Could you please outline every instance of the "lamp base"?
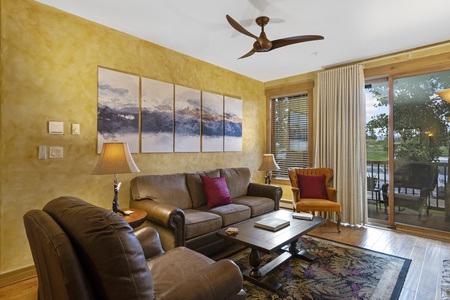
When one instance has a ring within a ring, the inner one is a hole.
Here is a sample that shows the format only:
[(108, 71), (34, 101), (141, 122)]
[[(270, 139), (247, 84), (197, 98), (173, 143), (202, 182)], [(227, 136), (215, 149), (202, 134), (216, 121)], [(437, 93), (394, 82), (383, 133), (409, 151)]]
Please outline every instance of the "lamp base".
[(268, 172), (267, 173), (265, 177), (265, 184), (269, 184), (270, 185), (271, 183), (271, 179), (272, 175), (270, 171)]
[(121, 182), (117, 182), (117, 178), (114, 183), (114, 198), (112, 204), (112, 208), (113, 212), (117, 213), (121, 213), (124, 216), (128, 216), (131, 214), (126, 213), (122, 210), (121, 210), (119, 205), (118, 196), (121, 184)]
[(113, 202), (112, 208), (113, 212), (122, 214), (124, 216), (128, 216), (131, 214), (124, 212), (124, 211), (120, 209), (119, 204), (114, 201)]

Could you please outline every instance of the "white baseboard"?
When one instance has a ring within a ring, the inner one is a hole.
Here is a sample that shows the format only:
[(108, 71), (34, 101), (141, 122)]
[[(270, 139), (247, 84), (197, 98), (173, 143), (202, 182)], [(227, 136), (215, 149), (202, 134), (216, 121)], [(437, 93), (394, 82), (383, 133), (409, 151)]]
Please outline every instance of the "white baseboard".
[(282, 199), (284, 198), (280, 199), (280, 208), (283, 208), (291, 210), (293, 209), (292, 200), (288, 199)]

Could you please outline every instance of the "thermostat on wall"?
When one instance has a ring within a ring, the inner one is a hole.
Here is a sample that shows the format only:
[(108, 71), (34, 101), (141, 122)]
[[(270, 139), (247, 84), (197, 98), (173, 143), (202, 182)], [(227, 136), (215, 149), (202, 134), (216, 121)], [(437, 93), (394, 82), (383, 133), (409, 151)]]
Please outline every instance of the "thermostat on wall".
[(55, 122), (49, 121), (48, 124), (48, 129), (50, 134), (63, 134), (64, 132), (64, 123), (62, 122)]

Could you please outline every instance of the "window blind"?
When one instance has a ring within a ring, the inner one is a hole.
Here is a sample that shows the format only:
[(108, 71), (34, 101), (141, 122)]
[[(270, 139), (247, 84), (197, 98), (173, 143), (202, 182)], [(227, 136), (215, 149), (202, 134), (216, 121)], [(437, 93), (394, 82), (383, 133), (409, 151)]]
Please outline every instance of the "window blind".
[(288, 178), (287, 168), (292, 167), (308, 167), (308, 95), (307, 93), (294, 96), (272, 98), (270, 101), (271, 119), (271, 152), (274, 156), (281, 170), (273, 171), (273, 177), (285, 179)]

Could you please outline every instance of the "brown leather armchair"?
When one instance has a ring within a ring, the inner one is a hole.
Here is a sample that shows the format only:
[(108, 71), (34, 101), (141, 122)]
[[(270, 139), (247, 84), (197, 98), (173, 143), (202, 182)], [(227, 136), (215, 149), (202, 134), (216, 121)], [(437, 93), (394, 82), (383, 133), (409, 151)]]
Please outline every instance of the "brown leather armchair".
[[(288, 168), (289, 178), (290, 178), (294, 210), (300, 212), (302, 211), (307, 212), (333, 212), (337, 214), (337, 231), (340, 232), (340, 216), (341, 208), (340, 204), (336, 202), (336, 190), (330, 186), (330, 182), (333, 177), (333, 170), (329, 168)], [(299, 186), (298, 179), (298, 175), (314, 176), (325, 175), (325, 183), (326, 195), (322, 198), (308, 198), (302, 197), (302, 192)]]
[(166, 252), (162, 249), (157, 231), (149, 226), (134, 233), (132, 229), (123, 218), (114, 213), (72, 197), (61, 197), (51, 201), (41, 210), (31, 210), (24, 215), (24, 224), (38, 275), (39, 287), (39, 300), (94, 299), (112, 299), (116, 300), (149, 299), (245, 299), (245, 293), (242, 289), (242, 275), (236, 264), (229, 260), (214, 261), (203, 255), (184, 247), (178, 247)]

